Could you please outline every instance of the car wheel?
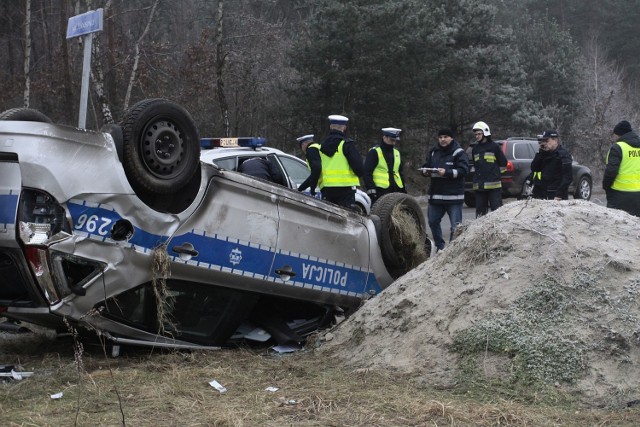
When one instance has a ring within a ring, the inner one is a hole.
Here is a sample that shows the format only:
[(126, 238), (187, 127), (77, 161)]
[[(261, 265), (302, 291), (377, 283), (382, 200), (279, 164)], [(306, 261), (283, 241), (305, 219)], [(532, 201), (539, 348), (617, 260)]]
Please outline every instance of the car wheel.
[(475, 194), (472, 192), (465, 192), (464, 195), (464, 201), (467, 206), (471, 208), (475, 208), (476, 204), (475, 199)]
[(30, 121), (37, 122), (48, 123), (52, 123), (52, 120), (44, 114), (34, 109), (26, 108), (14, 108), (0, 113), (0, 120)]
[(574, 195), (574, 199), (579, 199), (590, 200), (592, 192), (592, 184), (591, 179), (587, 176), (583, 176), (579, 178)]
[[(371, 215), (379, 217), (380, 222), (378, 239), (384, 263), (392, 277), (397, 278), (416, 266), (428, 257), (430, 250), (430, 241), (425, 238), (425, 219), (421, 208), (414, 198), (404, 193), (389, 193), (379, 198), (372, 206)], [(405, 239), (405, 235), (401, 234), (405, 229), (397, 226), (393, 219), (397, 208), (408, 215), (408, 218), (413, 218), (417, 227), (416, 231), (419, 235), (412, 239)]]
[(198, 133), (194, 122), (189, 113), (177, 104), (165, 99), (147, 99), (136, 104), (126, 113), (121, 123), (123, 138), (123, 165), (128, 178), (134, 190), (155, 194), (171, 194), (192, 183), (195, 175), (200, 173), (199, 163), (200, 145)]

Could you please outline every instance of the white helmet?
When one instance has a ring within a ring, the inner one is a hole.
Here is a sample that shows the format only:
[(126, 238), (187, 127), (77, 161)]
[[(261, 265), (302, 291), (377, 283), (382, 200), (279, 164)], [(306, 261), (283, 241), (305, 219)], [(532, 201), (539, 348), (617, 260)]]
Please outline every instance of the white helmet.
[(489, 126), (484, 122), (483, 121), (479, 121), (473, 125), (473, 130), (480, 130), (482, 131), (484, 136), (489, 136), (491, 135)]

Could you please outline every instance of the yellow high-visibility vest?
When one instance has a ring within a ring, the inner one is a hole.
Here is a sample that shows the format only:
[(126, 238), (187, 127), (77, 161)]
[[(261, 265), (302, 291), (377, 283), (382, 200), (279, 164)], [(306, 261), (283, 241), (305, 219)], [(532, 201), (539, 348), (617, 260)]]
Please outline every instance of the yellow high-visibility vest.
[[(622, 154), (622, 158), (617, 175), (611, 188), (618, 191), (633, 192), (640, 192), (640, 148), (634, 147), (623, 141), (619, 141), (615, 142), (621, 147)], [(608, 153), (607, 155), (607, 164), (608, 162)]]
[[(371, 149), (376, 151), (378, 156), (378, 162), (376, 167), (374, 170), (372, 175), (374, 183), (377, 187), (386, 189), (390, 187), (389, 176), (389, 170), (388, 165), (380, 147), (375, 147)], [(400, 161), (400, 154), (398, 150), (394, 148), (393, 150), (394, 158), (393, 174), (394, 180), (398, 188), (403, 188), (403, 183), (399, 173)]]
[(327, 187), (345, 187), (358, 186), (360, 183), (358, 176), (353, 172), (343, 151), (344, 140), (342, 140), (339, 145), (336, 153), (331, 157), (327, 156), (320, 150), (322, 165), (322, 183), (318, 185), (320, 189)]

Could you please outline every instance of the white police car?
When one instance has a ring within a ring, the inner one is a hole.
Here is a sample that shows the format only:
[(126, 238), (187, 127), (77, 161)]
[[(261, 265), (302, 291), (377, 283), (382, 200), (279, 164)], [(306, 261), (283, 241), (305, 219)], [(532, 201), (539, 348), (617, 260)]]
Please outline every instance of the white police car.
[[(306, 180), (310, 173), (308, 166), (303, 160), (277, 149), (265, 146), (266, 139), (257, 137), (247, 137), (245, 138), (201, 138), (201, 144), (202, 150), (200, 158), (202, 162), (214, 164), (223, 169), (235, 171), (242, 162), (248, 158), (261, 157), (266, 158), (280, 169), (288, 184), (289, 188), (296, 189)], [(364, 191), (357, 189), (356, 194), (356, 206), (362, 215), (369, 215), (371, 210), (371, 201), (369, 197)], [(320, 198), (320, 193), (316, 191), (316, 197)]]
[[(226, 343), (241, 326), (249, 324), (266, 329), (278, 342), (297, 341), (311, 330), (330, 323), (336, 309), (351, 313), (368, 297), (379, 292), (412, 267), (398, 248), (390, 214), (398, 205), (414, 217), (417, 231), (424, 236), (425, 224), (421, 209), (411, 196), (400, 194), (378, 201), (369, 218), (278, 185), (200, 161), (200, 141), (193, 120), (183, 108), (165, 99), (149, 99), (135, 104), (120, 123), (96, 132), (52, 124), (45, 115), (30, 109), (13, 109), (0, 114), (0, 316), (66, 330), (63, 319), (84, 330), (93, 330), (116, 343), (172, 347), (215, 346)], [(278, 156), (284, 165), (291, 158)]]

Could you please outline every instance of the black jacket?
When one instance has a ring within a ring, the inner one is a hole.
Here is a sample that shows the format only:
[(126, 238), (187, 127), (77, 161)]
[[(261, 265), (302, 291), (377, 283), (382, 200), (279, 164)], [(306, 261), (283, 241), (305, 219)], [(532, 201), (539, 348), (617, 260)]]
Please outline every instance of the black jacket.
[(242, 173), (266, 180), (274, 182), (281, 185), (286, 185), (283, 175), (277, 166), (265, 158), (257, 157), (245, 160), (240, 164), (237, 170)]
[(562, 145), (558, 145), (557, 149), (553, 151), (548, 151), (540, 150), (535, 156), (531, 164), (531, 173), (530, 178), (534, 186), (533, 195), (535, 198), (546, 199), (551, 199), (555, 197), (559, 197), (563, 199), (568, 199), (568, 188), (572, 180), (572, 157)]
[[(501, 183), (501, 169), (506, 167), (507, 163), (507, 159), (499, 146), (489, 138), (488, 141), (478, 143), (473, 145), (472, 152), (473, 163), (475, 170), (473, 177), (474, 190), (485, 190), (485, 183)], [(501, 186), (497, 188), (502, 189)]]
[(466, 154), (457, 141), (453, 140), (448, 146), (442, 147), (438, 144), (429, 151), (425, 164), (421, 167), (434, 168), (445, 168), (445, 173), (442, 178), (435, 173), (431, 175), (431, 182), (428, 193), (429, 197), (429, 203), (438, 204), (447, 204), (462, 203), (464, 199), (464, 178), (469, 169), (468, 158)]
[(363, 165), (362, 158), (356, 146), (355, 141), (346, 137), (342, 132), (335, 130), (331, 130), (329, 135), (325, 138), (321, 144), (321, 152), (330, 157), (332, 157), (337, 152), (340, 142), (344, 140), (343, 148), (343, 152), (352, 170), (358, 178), (363, 176)]
[(322, 170), (322, 166), (320, 154), (318, 149), (314, 146), (308, 146), (306, 152), (306, 159), (310, 169), (310, 174), (305, 180), (297, 189), (301, 192), (309, 188), (312, 195), (316, 194), (315, 193)]

